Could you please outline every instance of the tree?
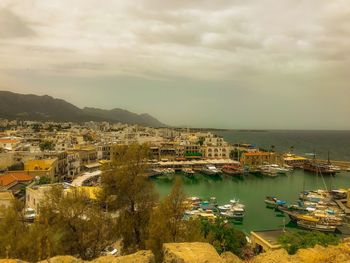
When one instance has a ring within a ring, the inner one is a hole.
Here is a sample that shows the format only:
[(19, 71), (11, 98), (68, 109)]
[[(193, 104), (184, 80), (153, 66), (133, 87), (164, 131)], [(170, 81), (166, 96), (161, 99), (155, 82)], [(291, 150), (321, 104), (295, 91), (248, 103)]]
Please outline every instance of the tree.
[(327, 234), (316, 231), (299, 231), (297, 232), (287, 232), (279, 237), (279, 242), (283, 248), (287, 250), (289, 254), (295, 254), (299, 248), (306, 248), (313, 247), (317, 244), (324, 246), (335, 245), (340, 242), (340, 238), (332, 234)]
[(215, 248), (218, 252), (220, 254), (224, 252), (229, 251), (237, 255), (241, 255), (241, 250), (246, 246), (247, 242), (245, 236), (243, 232), (234, 228), (231, 224), (227, 223), (221, 218), (217, 218), (213, 223), (207, 220), (202, 220), (202, 229), (204, 236)]
[(50, 151), (54, 150), (55, 146), (55, 144), (53, 142), (49, 141), (44, 141), (40, 143), (39, 146), (41, 151), (45, 151), (46, 150)]
[(85, 192), (73, 188), (65, 194), (61, 185), (53, 187), (47, 194), (46, 201), (40, 209), (40, 217), (38, 223), (42, 229), (41, 233), (43, 233), (41, 237), (42, 243), (47, 243), (47, 247), (51, 248), (46, 254), (49, 256), (61, 254), (77, 255), (83, 259), (91, 259), (99, 255), (104, 248), (116, 240), (115, 234), (115, 224), (109, 214), (104, 213), (101, 207), (90, 198)]
[(24, 169), (24, 163), (22, 162), (17, 162), (8, 167), (8, 170), (11, 171), (23, 171)]
[(101, 182), (103, 189), (103, 194), (102, 201), (108, 203), (109, 210), (117, 210), (119, 215), (118, 220), (119, 234), (122, 239), (123, 252), (127, 253), (131, 253), (145, 248), (145, 242), (148, 237), (148, 226), (151, 213), (157, 198), (155, 193), (153, 184), (144, 176), (147, 168), (147, 160), (149, 156), (149, 147), (145, 145), (134, 144), (129, 146), (117, 146), (114, 152), (113, 166), (114, 170), (103, 174)]
[(88, 133), (83, 135), (83, 140), (87, 142), (90, 142), (94, 141), (94, 140), (91, 134)]
[(186, 198), (185, 194), (182, 188), (182, 182), (180, 178), (177, 178), (170, 194), (153, 210), (150, 221), (149, 232), (149, 238), (147, 242), (147, 247), (152, 250), (158, 262), (162, 262), (162, 247), (163, 243), (173, 242), (190, 242), (203, 240), (203, 236), (201, 234), (201, 229), (200, 222), (193, 220), (184, 220), (184, 214), (187, 208), (188, 208), (185, 202)]
[(23, 211), (23, 203), (19, 202), (20, 201), (15, 200), (9, 208), (3, 209), (1, 214), (2, 218), (0, 222), (0, 258), (18, 258), (21, 253), (23, 244), (22, 240), (23, 234), (27, 232), (27, 227), (25, 223), (24, 224), (22, 209)]
[(39, 179), (38, 183), (39, 185), (48, 184), (51, 182), (50, 178), (49, 178), (45, 176), (41, 176)]
[(115, 223), (109, 214), (107, 214), (83, 192), (73, 189), (69, 192), (65, 194), (61, 185), (53, 187), (46, 195), (45, 198), (46, 202), (40, 207), (40, 215), (36, 221), (32, 224), (25, 223), (23, 212), (23, 204), (17, 202), (5, 211), (4, 217), (0, 222), (0, 258), (18, 258), (32, 262), (36, 262), (57, 255), (72, 255), (88, 260), (100, 255), (107, 246), (116, 241), (115, 234)]

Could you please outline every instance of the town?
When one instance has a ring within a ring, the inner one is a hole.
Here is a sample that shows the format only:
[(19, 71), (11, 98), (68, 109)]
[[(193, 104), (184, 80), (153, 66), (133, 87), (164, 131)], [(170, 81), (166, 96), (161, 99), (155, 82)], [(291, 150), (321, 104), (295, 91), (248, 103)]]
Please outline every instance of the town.
[[(273, 178), (291, 173), (296, 168), (312, 173), (334, 176), (341, 171), (349, 170), (348, 163), (339, 162), (337, 167), (326, 160), (318, 161), (293, 154), (293, 149), (285, 153), (277, 152), (273, 149), (261, 149), (248, 143), (232, 144), (210, 130), (179, 128), (155, 128), (117, 123), (99, 122), (71, 123), (0, 120), (0, 208), (4, 210), (11, 207), (13, 200), (18, 199), (25, 203), (24, 220), (29, 223), (34, 222), (47, 199), (47, 195), (55, 186), (60, 186), (66, 196), (77, 191), (85, 194), (92, 202), (97, 201), (101, 192), (101, 178), (103, 174), (113, 170), (121, 146), (146, 145), (148, 150), (146, 162), (148, 167), (141, 176), (148, 179), (161, 178), (174, 178), (174, 174), (193, 179), (195, 174), (202, 174), (210, 178), (220, 178), (224, 175), (231, 178), (240, 178), (249, 175)], [(297, 205), (289, 205), (284, 201), (272, 196), (266, 196), (265, 203), (268, 208), (273, 208), (278, 213), (288, 215), (300, 228), (325, 232), (333, 232), (337, 229), (347, 236), (350, 229), (343, 225), (350, 211), (350, 199), (346, 199), (348, 195), (346, 190), (320, 191), (302, 191), (301, 203)], [(235, 199), (230, 199), (228, 204), (218, 204), (216, 198), (203, 199), (193, 195), (185, 200), (187, 209), (184, 213), (184, 219), (204, 219), (213, 221), (221, 217), (236, 223), (244, 221), (246, 205)], [(273, 250), (281, 247), (276, 240), (283, 235), (285, 229), (265, 230), (250, 231), (249, 241), (257, 252)], [(111, 255), (120, 250), (111, 247)], [(108, 212), (108, 200), (103, 206)], [(318, 207), (321, 202), (324, 207), (322, 211)], [(3, 214), (0, 209), (0, 219)], [(328, 211), (332, 212), (329, 216)]]

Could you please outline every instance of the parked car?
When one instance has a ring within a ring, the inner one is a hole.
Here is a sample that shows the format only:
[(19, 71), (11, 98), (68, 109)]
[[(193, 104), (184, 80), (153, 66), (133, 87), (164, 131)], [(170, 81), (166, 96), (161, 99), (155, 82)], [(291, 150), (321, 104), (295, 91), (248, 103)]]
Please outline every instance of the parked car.
[(109, 246), (105, 248), (102, 253), (104, 255), (111, 255), (115, 256), (119, 254), (119, 253), (118, 249), (117, 249), (112, 246)]
[(35, 217), (36, 217), (36, 213), (35, 213), (34, 209), (30, 208), (26, 208), (24, 212), (24, 219), (27, 221), (34, 221)]

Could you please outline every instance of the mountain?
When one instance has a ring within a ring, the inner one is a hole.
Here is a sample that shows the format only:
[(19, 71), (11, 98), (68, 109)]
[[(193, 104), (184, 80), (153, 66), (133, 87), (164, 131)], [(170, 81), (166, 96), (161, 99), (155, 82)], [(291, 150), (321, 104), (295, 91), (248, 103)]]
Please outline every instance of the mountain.
[(0, 91), (0, 118), (28, 120), (74, 122), (99, 121), (120, 122), (130, 124), (136, 124), (153, 127), (162, 127), (167, 126), (148, 114), (137, 114), (121, 109), (106, 110), (91, 108), (87, 108), (81, 109), (72, 104), (61, 99), (57, 99), (47, 95), (41, 96), (29, 94), (19, 94), (7, 91)]
[(167, 126), (148, 114), (138, 114), (122, 109), (117, 108), (110, 110), (101, 110), (103, 109), (84, 107), (83, 112), (90, 116), (94, 116), (96, 117), (108, 119), (114, 121), (112, 122), (131, 123), (139, 124), (145, 126), (158, 127), (162, 127)]

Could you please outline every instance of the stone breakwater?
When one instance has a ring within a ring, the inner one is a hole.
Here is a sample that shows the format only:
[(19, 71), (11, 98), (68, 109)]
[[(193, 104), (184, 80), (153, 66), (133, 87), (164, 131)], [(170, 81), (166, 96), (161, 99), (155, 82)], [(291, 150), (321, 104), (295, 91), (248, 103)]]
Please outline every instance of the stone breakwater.
[[(283, 249), (276, 250), (261, 254), (248, 261), (243, 261), (236, 256), (229, 252), (219, 255), (211, 245), (206, 243), (174, 243), (164, 244), (163, 250), (164, 252), (164, 259), (163, 263), (305, 263), (318, 263), (322, 262), (337, 263), (350, 263), (350, 242), (348, 241), (335, 246), (323, 247), (318, 245), (313, 248), (305, 249), (301, 249), (294, 255), (290, 255)], [(138, 253), (120, 257), (106, 256), (98, 258), (92, 261), (85, 261), (69, 256), (59, 256), (46, 260), (38, 262), (40, 263), (85, 263), (89, 262), (96, 263), (155, 263), (154, 257), (151, 251), (139, 251)], [(10, 259), (0, 259), (0, 263), (26, 263), (25, 261)]]

